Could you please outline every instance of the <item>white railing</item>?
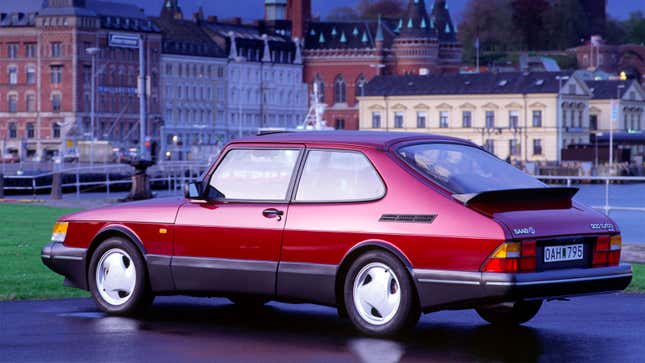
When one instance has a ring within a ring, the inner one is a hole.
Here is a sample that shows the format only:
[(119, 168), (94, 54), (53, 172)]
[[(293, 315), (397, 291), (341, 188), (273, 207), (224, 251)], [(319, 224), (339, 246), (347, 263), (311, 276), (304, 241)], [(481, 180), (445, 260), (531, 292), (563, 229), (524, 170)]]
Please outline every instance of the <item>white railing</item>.
[(601, 182), (605, 185), (604, 202), (604, 206), (592, 206), (592, 208), (602, 210), (607, 216), (612, 211), (645, 212), (645, 207), (612, 206), (609, 204), (610, 186), (612, 183), (619, 182), (645, 182), (645, 176), (544, 176), (536, 175), (535, 177), (543, 181), (564, 181), (569, 188), (574, 182), (580, 183), (583, 182)]

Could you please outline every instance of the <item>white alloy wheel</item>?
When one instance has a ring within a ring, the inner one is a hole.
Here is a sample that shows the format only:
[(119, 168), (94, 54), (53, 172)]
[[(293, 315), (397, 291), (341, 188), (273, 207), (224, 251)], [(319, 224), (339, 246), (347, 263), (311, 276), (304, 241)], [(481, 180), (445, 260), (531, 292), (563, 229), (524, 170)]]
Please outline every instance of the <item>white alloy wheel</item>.
[(137, 272), (133, 261), (130, 255), (122, 249), (118, 248), (114, 248), (109, 250), (102, 255), (97, 265), (95, 278), (97, 290), (104, 301), (112, 305), (117, 306), (123, 305), (130, 300), (135, 290), (137, 276)]
[(355, 307), (361, 318), (370, 324), (375, 325), (384, 325), (391, 321), (396, 315), (401, 303), (401, 291), (399, 281), (395, 273), (390, 267), (383, 263), (379, 262), (372, 262), (363, 267), (356, 276), (353, 286), (353, 298)]

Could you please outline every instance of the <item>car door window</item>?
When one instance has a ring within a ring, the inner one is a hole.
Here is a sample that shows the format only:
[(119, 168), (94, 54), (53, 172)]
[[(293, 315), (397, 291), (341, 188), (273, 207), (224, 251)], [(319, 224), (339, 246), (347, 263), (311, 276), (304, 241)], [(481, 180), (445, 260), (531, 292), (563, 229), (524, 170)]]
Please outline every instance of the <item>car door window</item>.
[(385, 187), (380, 177), (366, 156), (359, 152), (345, 151), (333, 151), (313, 150), (308, 152), (307, 157), (300, 181), (295, 200), (301, 202), (328, 202), (361, 201), (380, 199), (385, 193)]
[(211, 177), (209, 185), (221, 192), (227, 200), (286, 200), (291, 178), (299, 155), (299, 150), (293, 149), (234, 149), (227, 153)]

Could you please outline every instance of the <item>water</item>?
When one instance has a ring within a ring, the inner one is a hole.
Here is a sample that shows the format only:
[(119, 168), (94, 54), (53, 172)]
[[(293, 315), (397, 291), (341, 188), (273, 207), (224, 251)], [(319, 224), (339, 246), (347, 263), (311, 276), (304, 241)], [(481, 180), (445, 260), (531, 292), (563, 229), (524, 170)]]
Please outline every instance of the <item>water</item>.
[[(624, 242), (645, 244), (645, 212), (627, 211), (611, 211), (610, 216), (617, 224), (620, 228)], [(637, 184), (614, 184), (610, 185), (609, 196), (609, 205), (613, 207), (632, 207), (645, 208), (645, 183), (639, 183)], [(605, 202), (605, 184), (592, 184), (590, 185), (576, 185), (580, 190), (574, 199), (589, 206), (604, 206)]]

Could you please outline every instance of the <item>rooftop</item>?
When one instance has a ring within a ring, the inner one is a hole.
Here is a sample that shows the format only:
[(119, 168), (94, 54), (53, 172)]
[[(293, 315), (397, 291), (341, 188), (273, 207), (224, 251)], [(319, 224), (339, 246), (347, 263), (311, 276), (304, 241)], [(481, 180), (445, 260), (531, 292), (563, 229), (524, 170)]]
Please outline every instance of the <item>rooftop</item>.
[(558, 76), (571, 76), (568, 72), (506, 72), (502, 73), (454, 74), (433, 74), (425, 76), (412, 75), (402, 76), (377, 76), (368, 83), (365, 89), (365, 96), (440, 95), (485, 94), (531, 94), (558, 93), (559, 85)]
[(421, 133), (401, 132), (361, 131), (304, 131), (300, 132), (283, 132), (270, 134), (259, 136), (251, 136), (235, 140), (231, 143), (283, 143), (306, 144), (325, 144), (362, 146), (376, 148), (386, 148), (399, 142), (420, 140), (435, 141), (444, 141), (465, 142), (463, 140), (456, 138), (439, 135)]
[[(622, 98), (632, 84), (633, 80), (599, 80), (595, 81), (587, 81), (585, 82), (592, 92), (592, 99), (616, 99), (617, 92), (620, 92), (620, 97)], [(621, 85), (625, 87), (617, 88)]]

